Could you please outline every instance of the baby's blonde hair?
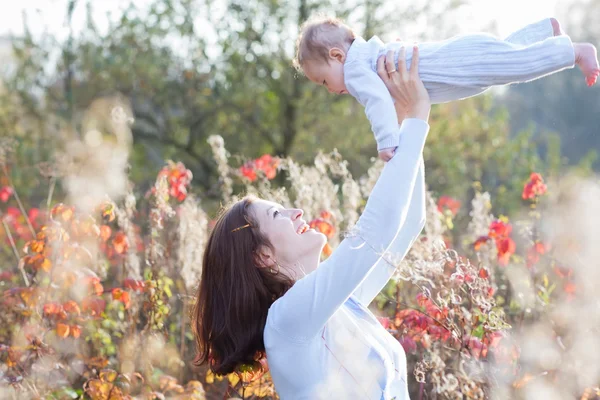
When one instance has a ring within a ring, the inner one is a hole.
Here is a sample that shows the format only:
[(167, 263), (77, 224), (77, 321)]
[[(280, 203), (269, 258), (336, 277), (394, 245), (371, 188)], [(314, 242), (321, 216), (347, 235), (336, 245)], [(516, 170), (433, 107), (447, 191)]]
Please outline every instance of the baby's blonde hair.
[(353, 30), (345, 24), (340, 19), (333, 17), (315, 16), (306, 21), (301, 27), (299, 36), (296, 43), (296, 55), (292, 63), (298, 72), (303, 72), (303, 66), (306, 61), (329, 61), (329, 50), (334, 47), (346, 49), (351, 45), (356, 36)]

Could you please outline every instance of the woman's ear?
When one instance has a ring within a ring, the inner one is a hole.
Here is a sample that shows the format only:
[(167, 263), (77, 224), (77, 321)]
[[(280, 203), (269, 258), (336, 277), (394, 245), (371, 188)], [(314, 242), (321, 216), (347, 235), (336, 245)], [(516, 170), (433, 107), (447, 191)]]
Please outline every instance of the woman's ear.
[(267, 247), (262, 247), (255, 252), (256, 263), (259, 268), (269, 268), (273, 267), (276, 263), (275, 264), (275, 259), (273, 255), (271, 250)]
[(346, 54), (344, 51), (336, 47), (334, 47), (329, 50), (329, 58), (333, 60), (339, 62), (343, 64), (345, 62)]

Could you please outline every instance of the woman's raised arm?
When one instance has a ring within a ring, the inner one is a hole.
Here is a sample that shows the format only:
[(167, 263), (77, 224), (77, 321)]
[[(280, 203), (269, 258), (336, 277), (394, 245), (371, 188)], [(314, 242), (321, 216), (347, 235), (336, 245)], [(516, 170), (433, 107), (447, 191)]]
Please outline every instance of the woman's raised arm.
[(401, 101), (406, 105), (407, 117), (401, 125), (399, 145), (394, 156), (385, 166), (368, 200), (365, 208), (355, 227), (341, 243), (333, 254), (314, 271), (298, 281), (294, 285), (285, 295), (274, 302), (269, 311), (267, 326), (290, 340), (297, 342), (308, 341), (320, 332), (327, 321), (362, 283), (396, 236), (400, 227), (404, 227), (420, 166), (423, 148), (429, 129), (427, 122), (430, 105), (428, 95), (419, 78), (416, 58), (410, 74), (400, 66), (404, 64), (399, 62), (400, 67), (398, 71), (387, 71), (399, 74), (401, 79), (399, 86), (402, 92)]

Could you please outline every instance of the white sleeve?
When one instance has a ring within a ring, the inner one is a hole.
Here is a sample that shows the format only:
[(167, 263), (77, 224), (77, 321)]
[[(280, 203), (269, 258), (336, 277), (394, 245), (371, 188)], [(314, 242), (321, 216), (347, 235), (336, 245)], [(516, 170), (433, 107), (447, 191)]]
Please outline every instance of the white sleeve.
[(368, 65), (358, 62), (349, 62), (344, 67), (344, 79), (347, 90), (354, 97), (364, 106), (366, 115), (371, 125), (372, 132), (374, 133), (378, 150), (397, 146), (399, 139), (399, 129), (397, 120), (397, 116), (393, 100), (381, 78)]
[[(408, 214), (403, 227), (401, 227), (393, 241), (386, 250), (386, 253), (393, 256), (395, 260), (404, 258), (421, 232), (425, 224), (426, 218), (426, 214), (424, 168), (424, 163), (421, 156), (414, 189), (408, 208)], [(353, 294), (363, 305), (368, 306), (382, 289), (383, 289), (393, 274), (395, 270), (394, 266), (390, 264), (382, 257), (366, 278)]]
[(365, 209), (352, 232), (340, 244), (333, 254), (314, 271), (296, 282), (286, 294), (274, 302), (269, 310), (267, 322), (271, 327), (289, 339), (298, 342), (308, 341), (320, 332), (328, 320), (362, 283), (377, 263), (381, 256), (396, 236), (400, 228), (412, 231), (416, 228), (405, 223), (422, 156), (422, 152), (429, 128), (425, 121), (417, 119), (407, 119), (402, 123), (400, 142), (395, 155), (385, 166), (367, 202)]

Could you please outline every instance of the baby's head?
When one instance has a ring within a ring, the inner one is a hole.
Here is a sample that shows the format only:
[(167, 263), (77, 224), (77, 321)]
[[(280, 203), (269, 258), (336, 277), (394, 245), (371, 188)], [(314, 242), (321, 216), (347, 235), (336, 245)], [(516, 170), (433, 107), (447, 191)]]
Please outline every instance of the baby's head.
[(324, 85), (331, 93), (343, 94), (347, 92), (344, 82), (343, 65), (346, 59), (347, 52), (356, 36), (352, 30), (339, 19), (331, 17), (318, 17), (310, 19), (303, 24), (297, 42), (294, 63), (295, 68), (306, 75), (309, 80), (320, 85)]

